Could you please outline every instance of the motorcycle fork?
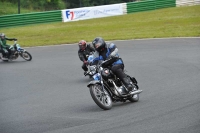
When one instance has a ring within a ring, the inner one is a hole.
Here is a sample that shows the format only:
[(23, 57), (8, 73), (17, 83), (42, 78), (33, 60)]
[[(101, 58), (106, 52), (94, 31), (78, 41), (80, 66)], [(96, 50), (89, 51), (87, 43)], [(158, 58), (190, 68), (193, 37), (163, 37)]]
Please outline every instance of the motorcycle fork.
[(104, 96), (107, 95), (111, 94), (110, 93), (109, 90), (107, 90), (109, 94), (104, 93), (107, 92), (105, 90), (104, 81), (102, 80), (102, 76), (100, 79), (101, 87), (102, 92)]
[(101, 87), (101, 89), (104, 95), (105, 95), (105, 91), (103, 90), (105, 90), (104, 86), (103, 81), (104, 80), (100, 79)]

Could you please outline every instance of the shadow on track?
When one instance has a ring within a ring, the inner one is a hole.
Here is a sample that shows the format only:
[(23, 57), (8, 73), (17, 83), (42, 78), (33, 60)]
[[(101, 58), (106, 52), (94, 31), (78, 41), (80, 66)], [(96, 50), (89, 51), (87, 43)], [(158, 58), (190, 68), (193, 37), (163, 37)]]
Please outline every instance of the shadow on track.
[(25, 61), (0, 61), (0, 64), (6, 64), (10, 63), (10, 64), (23, 63), (28, 62), (24, 60)]

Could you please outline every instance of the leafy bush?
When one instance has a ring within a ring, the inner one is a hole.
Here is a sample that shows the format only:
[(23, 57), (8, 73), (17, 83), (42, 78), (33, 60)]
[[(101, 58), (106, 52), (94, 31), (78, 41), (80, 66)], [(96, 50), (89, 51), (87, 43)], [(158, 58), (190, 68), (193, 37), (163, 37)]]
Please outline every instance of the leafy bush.
[[(30, 10), (36, 10), (45, 11), (54, 10), (65, 9), (66, 6), (64, 2), (62, 1), (64, 0), (20, 0), (20, 5), (22, 8), (26, 8)], [(3, 2), (9, 2), (14, 4), (18, 4), (18, 0), (0, 0)]]

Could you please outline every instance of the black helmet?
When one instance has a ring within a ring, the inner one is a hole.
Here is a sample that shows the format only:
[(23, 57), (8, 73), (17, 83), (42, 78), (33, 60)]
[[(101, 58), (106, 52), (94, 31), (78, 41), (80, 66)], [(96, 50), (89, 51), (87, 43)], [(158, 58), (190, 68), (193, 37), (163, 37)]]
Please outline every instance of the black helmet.
[(96, 37), (93, 41), (92, 43), (96, 51), (100, 52), (101, 51), (104, 49), (106, 44), (104, 40), (100, 37)]

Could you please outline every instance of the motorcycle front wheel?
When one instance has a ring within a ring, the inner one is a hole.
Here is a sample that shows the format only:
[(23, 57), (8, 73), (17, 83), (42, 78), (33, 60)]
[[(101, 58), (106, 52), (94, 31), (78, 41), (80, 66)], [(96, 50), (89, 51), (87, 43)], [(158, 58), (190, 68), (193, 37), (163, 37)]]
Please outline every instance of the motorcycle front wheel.
[(31, 61), (32, 59), (32, 57), (30, 53), (26, 51), (24, 52), (22, 52), (21, 57), (27, 61)]
[(91, 85), (90, 88), (90, 93), (95, 103), (101, 108), (105, 110), (108, 110), (112, 108), (112, 100), (107, 90), (105, 89), (103, 90), (101, 86), (97, 84), (93, 84), (95, 85)]

